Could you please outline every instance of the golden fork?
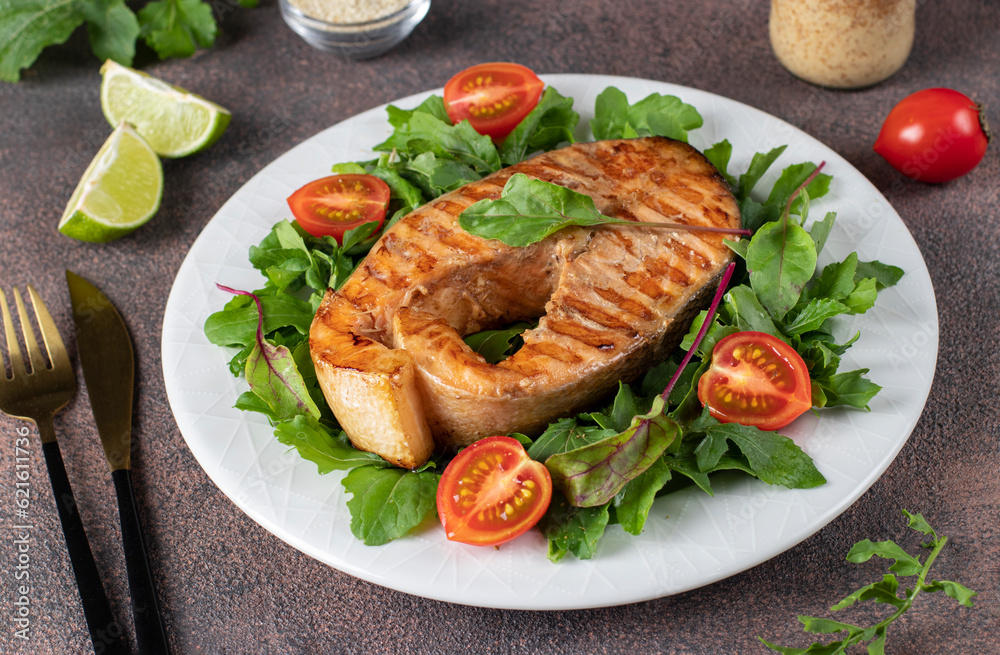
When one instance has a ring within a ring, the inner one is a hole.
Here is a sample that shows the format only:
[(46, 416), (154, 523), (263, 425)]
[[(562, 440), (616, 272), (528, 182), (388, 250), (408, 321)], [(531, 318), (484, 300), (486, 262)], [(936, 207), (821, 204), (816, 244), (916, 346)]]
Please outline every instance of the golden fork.
[(54, 415), (68, 403), (76, 391), (76, 381), (74, 371), (55, 323), (35, 289), (28, 284), (28, 291), (47, 354), (48, 366), (35, 336), (20, 292), (15, 287), (13, 294), (19, 317), (28, 361), (23, 358), (5, 294), (0, 289), (0, 304), (9, 358), (5, 361), (0, 349), (0, 411), (17, 418), (33, 422), (37, 426), (57, 507), (95, 653), (126, 653), (121, 628), (114, 619), (76, 505), (58, 445), (53, 423)]

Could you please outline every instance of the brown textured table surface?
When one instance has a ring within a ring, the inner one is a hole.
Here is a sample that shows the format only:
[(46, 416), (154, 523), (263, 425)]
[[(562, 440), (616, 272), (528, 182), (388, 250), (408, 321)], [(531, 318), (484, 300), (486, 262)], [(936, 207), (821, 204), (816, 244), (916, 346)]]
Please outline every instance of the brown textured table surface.
[[(857, 92), (821, 91), (790, 76), (770, 53), (766, 0), (585, 1), (435, 0), (426, 19), (403, 45), (373, 61), (353, 62), (314, 51), (286, 27), (273, 0), (249, 11), (218, 2), (220, 33), (215, 47), (187, 60), (159, 61), (142, 49), (136, 65), (168, 81), (201, 93), (234, 110), (233, 123), (220, 142), (204, 154), (165, 164), (167, 182), (161, 211), (151, 223), (125, 239), (99, 246), (59, 236), (54, 227), (72, 189), (109, 130), (99, 104), (99, 65), (80, 30), (66, 44), (46, 50), (18, 84), (0, 85), (0, 284), (4, 289), (32, 282), (47, 301), (65, 335), (73, 334), (63, 270), (66, 266), (96, 282), (122, 310), (134, 336), (137, 358), (135, 477), (166, 622), (176, 653), (765, 653), (756, 636), (804, 646), (810, 642), (794, 618), (798, 614), (824, 614), (830, 603), (882, 574), (882, 567), (847, 565), (843, 557), (854, 542), (867, 537), (917, 545), (900, 516), (901, 507), (921, 512), (951, 540), (935, 566), (934, 577), (959, 580), (980, 593), (972, 610), (939, 595), (925, 598), (890, 630), (889, 653), (1000, 653), (1000, 451), (998, 326), (1000, 322), (1000, 150), (994, 146), (974, 173), (944, 186), (928, 186), (904, 180), (870, 149), (885, 114), (898, 99), (925, 87), (948, 85), (992, 106), (990, 119), (1000, 126), (1000, 5), (990, 0), (920, 1), (915, 51), (902, 71), (880, 86)], [(515, 60), (540, 72), (626, 75), (678, 83), (730, 97), (791, 122), (832, 147), (865, 174), (893, 203), (922, 250), (936, 290), (940, 323), (938, 367), (928, 403), (911, 437), (889, 469), (854, 505), (810, 539), (757, 567), (696, 591), (638, 604), (582, 611), (536, 612), (482, 609), (417, 598), (360, 581), (300, 554), (253, 522), (220, 492), (196, 463), (176, 426), (165, 395), (159, 352), (163, 310), (174, 277), (193, 240), (226, 199), (273, 158), (331, 124), (387, 101), (441, 85), (457, 70), (482, 60)], [(31, 640), (15, 639), (14, 440), (23, 423), (2, 416), (0, 420), (0, 634), (1, 652), (84, 653), (91, 648), (40, 453), (32, 454)], [(114, 494), (83, 392), (56, 418), (62, 452), (114, 610), (124, 620), (130, 615)]]

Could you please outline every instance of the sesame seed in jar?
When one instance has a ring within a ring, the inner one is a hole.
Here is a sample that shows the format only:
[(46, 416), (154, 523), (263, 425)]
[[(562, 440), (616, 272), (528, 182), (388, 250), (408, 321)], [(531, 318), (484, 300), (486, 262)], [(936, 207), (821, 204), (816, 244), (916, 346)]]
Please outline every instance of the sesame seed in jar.
[(368, 22), (388, 16), (401, 10), (410, 4), (410, 0), (288, 0), (290, 4), (303, 13), (313, 18), (336, 24), (350, 24)]

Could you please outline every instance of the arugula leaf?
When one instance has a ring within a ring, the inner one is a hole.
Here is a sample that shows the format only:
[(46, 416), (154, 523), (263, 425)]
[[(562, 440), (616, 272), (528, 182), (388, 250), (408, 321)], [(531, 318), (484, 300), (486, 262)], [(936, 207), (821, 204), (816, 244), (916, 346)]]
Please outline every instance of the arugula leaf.
[(794, 320), (786, 324), (784, 330), (789, 335), (799, 335), (811, 331), (818, 330), (826, 320), (838, 315), (851, 312), (851, 308), (843, 303), (828, 297), (813, 298), (799, 311), (795, 315)]
[(156, 52), (160, 59), (175, 57), (190, 57), (198, 47), (206, 48), (213, 45), (217, 32), (217, 26), (209, 4), (200, 0), (152, 0), (137, 13), (142, 35), (148, 45)]
[(738, 331), (751, 331), (764, 332), (782, 339), (782, 333), (775, 324), (770, 315), (752, 289), (744, 284), (730, 289), (726, 296), (724, 309), (732, 318)]
[(892, 265), (884, 264), (878, 261), (873, 261), (869, 262), (858, 262), (856, 270), (856, 276), (863, 278), (873, 278), (876, 282), (876, 286), (878, 290), (893, 286), (898, 283), (904, 273), (903, 269)]
[(623, 382), (619, 382), (619, 388), (609, 410), (605, 413), (592, 413), (588, 416), (605, 429), (618, 433), (623, 432), (629, 428), (633, 418), (648, 411), (648, 403), (644, 403), (636, 396), (631, 387)]
[(603, 535), (610, 518), (610, 508), (609, 504), (586, 508), (573, 506), (559, 493), (555, 492), (548, 511), (539, 522), (539, 527), (548, 540), (548, 559), (553, 562), (559, 562), (568, 552), (580, 559), (590, 559), (595, 554), (598, 542)]
[(436, 495), (440, 474), (429, 471), (415, 472), (397, 468), (383, 468), (372, 466), (361, 466), (351, 470), (341, 483), (352, 498), (346, 502), (351, 514), (351, 530), (353, 535), (367, 545), (382, 545), (405, 534), (420, 524), (436, 511)]
[(863, 278), (857, 282), (853, 291), (844, 299), (844, 303), (849, 309), (851, 314), (862, 314), (873, 307), (877, 298), (877, 283), (875, 279), (869, 278)]
[[(787, 209), (789, 214), (798, 214), (803, 208), (802, 198), (797, 198), (790, 206), (788, 202), (799, 187), (816, 171), (817, 166), (811, 163), (796, 164), (785, 168), (772, 189), (766, 200), (762, 203), (751, 197), (750, 193), (766, 171), (783, 151), (784, 147), (775, 149), (767, 153), (756, 153), (749, 170), (741, 177), (736, 195), (741, 209), (743, 227), (754, 231), (771, 222), (781, 219), (783, 212)], [(817, 174), (803, 190), (808, 198), (816, 199), (825, 195), (828, 191), (832, 177), (825, 174)], [(817, 240), (817, 250), (823, 245)], [(826, 238), (818, 232), (817, 237)]]
[(787, 144), (772, 149), (766, 153), (755, 153), (746, 172), (740, 175), (735, 194), (737, 201), (741, 204), (750, 197), (751, 193), (766, 172), (787, 148)]
[(613, 503), (618, 521), (625, 531), (633, 535), (639, 535), (642, 531), (656, 495), (670, 480), (673, 473), (664, 458), (660, 458), (652, 466), (637, 477), (628, 482), (614, 498)]
[(436, 197), (472, 182), (481, 179), (482, 175), (475, 167), (464, 162), (441, 157), (432, 152), (424, 152), (398, 165), (398, 170), (412, 180), (414, 185), (420, 188), (422, 192), (430, 197)]
[(561, 489), (572, 504), (581, 507), (591, 507), (607, 503), (618, 493), (625, 484), (650, 468), (671, 443), (680, 436), (680, 426), (664, 415), (664, 400), (657, 395), (649, 414), (634, 417), (631, 426), (621, 433), (571, 451), (550, 456), (545, 461), (556, 487)]
[(19, 80), (21, 70), (30, 66), (45, 47), (63, 43), (86, 19), (82, 0), (0, 0), (0, 80), (14, 82)]
[(698, 468), (704, 472), (715, 467), (721, 457), (728, 449), (727, 441), (735, 444), (747, 459), (750, 467), (756, 477), (769, 484), (799, 489), (813, 488), (826, 482), (825, 478), (817, 469), (811, 458), (806, 454), (790, 439), (776, 433), (734, 423), (720, 424), (716, 419), (706, 416), (697, 421), (692, 430), (703, 430), (706, 435), (696, 450)]
[(544, 461), (549, 457), (556, 454), (571, 451), (614, 435), (615, 431), (596, 426), (581, 425), (576, 418), (563, 418), (555, 421), (533, 442), (527, 450), (528, 455), (533, 459), (539, 461)]
[(101, 60), (112, 59), (123, 65), (131, 66), (135, 53), (135, 43), (140, 34), (140, 26), (136, 16), (123, 0), (83, 0), (83, 9), (87, 24), (89, 39), (93, 53)]
[(401, 175), (396, 168), (390, 165), (387, 156), (379, 157), (375, 166), (368, 170), (362, 169), (362, 171), (380, 178), (387, 183), (390, 189), (391, 206), (394, 199), (398, 205), (408, 213), (424, 204), (427, 200), (420, 189)]
[[(805, 649), (779, 646), (757, 637), (763, 644), (775, 651), (789, 655), (831, 655), (848, 652), (850, 647), (868, 642), (867, 650), (871, 654), (884, 654), (888, 627), (910, 609), (919, 593), (943, 591), (964, 606), (972, 607), (972, 598), (978, 594), (960, 583), (949, 581), (926, 581), (931, 566), (948, 541), (947, 537), (937, 535), (921, 515), (902, 510), (909, 519), (909, 528), (933, 536), (933, 541), (921, 545), (932, 550), (924, 562), (908, 553), (892, 541), (874, 542), (866, 539), (854, 545), (848, 554), (847, 560), (855, 563), (868, 561), (873, 555), (893, 560), (892, 573), (885, 574), (881, 580), (864, 586), (853, 592), (830, 608), (834, 612), (851, 606), (858, 602), (869, 600), (895, 608), (893, 612), (877, 623), (868, 627), (818, 617), (798, 616), (805, 632), (829, 634), (847, 633), (844, 638), (824, 644), (816, 642)], [(908, 577), (916, 576), (913, 588), (906, 588), (903, 597), (899, 596), (899, 584), (896, 574)]]
[(354, 448), (343, 431), (331, 432), (311, 415), (299, 414), (290, 420), (279, 423), (274, 427), (274, 435), (280, 443), (295, 448), (301, 457), (316, 464), (319, 474), (323, 475), (335, 470), (348, 470), (361, 466), (389, 467), (388, 463), (377, 455)]
[(728, 168), (732, 153), (732, 146), (727, 138), (722, 141), (715, 144), (703, 152), (704, 155), (709, 161), (719, 172), (734, 191), (737, 187), (737, 181), (728, 172)]
[(830, 263), (826, 266), (812, 286), (808, 295), (812, 298), (828, 298), (834, 300), (843, 300), (856, 288), (855, 274), (857, 269), (858, 259), (857, 253), (851, 253), (841, 262)]
[(836, 212), (828, 212), (821, 221), (814, 221), (809, 230), (810, 235), (814, 242), (817, 254), (821, 252), (832, 229), (836, 216)]
[(868, 373), (870, 369), (859, 369), (835, 374), (820, 380), (813, 380), (821, 387), (825, 394), (827, 407), (842, 405), (851, 406), (860, 409), (868, 409), (868, 403), (881, 390), (880, 386), (868, 380), (864, 375)]
[(519, 345), (520, 336), (525, 330), (533, 328), (531, 323), (519, 322), (502, 329), (482, 331), (468, 336), (464, 338), (465, 343), (475, 352), (481, 355), (489, 363), (494, 364), (504, 359), (514, 352)]
[[(393, 128), (404, 128), (415, 113), (426, 113), (444, 123), (450, 125), (451, 121), (444, 104), (442, 96), (431, 95), (414, 109), (404, 109), (391, 105), (387, 107), (388, 121)], [(399, 149), (395, 140), (398, 135), (394, 132), (387, 141), (374, 149), (388, 152)]]
[(551, 150), (564, 143), (573, 143), (575, 129), (579, 121), (579, 114), (572, 109), (574, 99), (563, 96), (551, 87), (547, 87), (537, 105), (504, 139), (500, 147), (500, 156), (504, 167), (518, 163), (534, 152)]
[(609, 87), (597, 97), (595, 105), (595, 116), (590, 123), (595, 139), (608, 139), (631, 138), (643, 136), (663, 136), (687, 142), (688, 131), (703, 126), (703, 119), (694, 107), (684, 103), (676, 97), (654, 93), (630, 106), (625, 94), (617, 88)]
[(396, 151), (401, 158), (410, 159), (430, 152), (437, 157), (467, 165), (481, 176), (499, 170), (502, 165), (498, 151), (489, 137), (478, 133), (467, 120), (453, 126), (447, 118), (424, 110), (424, 106), (437, 106), (429, 100), (416, 110), (408, 111), (390, 107), (390, 121), (395, 127), (394, 133), (384, 142), (374, 147), (375, 151), (386, 152)]

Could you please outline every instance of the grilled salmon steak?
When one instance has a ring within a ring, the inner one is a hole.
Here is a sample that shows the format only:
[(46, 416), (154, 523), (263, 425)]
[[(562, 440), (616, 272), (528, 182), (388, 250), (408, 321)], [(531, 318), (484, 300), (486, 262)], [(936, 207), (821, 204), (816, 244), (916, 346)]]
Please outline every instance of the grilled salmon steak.
[[(311, 326), (310, 347), (318, 378), (331, 409), (355, 446), (406, 468), (420, 466), (435, 449), (450, 451), (487, 436), (517, 432), (536, 436), (554, 419), (575, 414), (607, 397), (621, 381), (633, 381), (674, 349), (696, 313), (708, 303), (724, 268), (734, 256), (719, 233), (665, 231), (628, 226), (572, 227), (522, 249), (474, 236), (458, 226), (458, 215), (477, 200), (498, 197), (509, 176), (517, 172), (590, 195), (603, 215), (639, 222), (666, 222), (739, 229), (739, 209), (724, 179), (698, 151), (684, 143), (659, 137), (580, 143), (545, 153), (450, 192), (405, 216), (382, 236), (339, 291), (328, 290)], [(488, 363), (464, 343), (463, 336), (535, 318), (539, 326), (523, 333), (524, 347), (496, 365)]]

